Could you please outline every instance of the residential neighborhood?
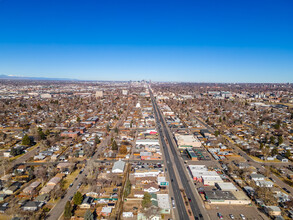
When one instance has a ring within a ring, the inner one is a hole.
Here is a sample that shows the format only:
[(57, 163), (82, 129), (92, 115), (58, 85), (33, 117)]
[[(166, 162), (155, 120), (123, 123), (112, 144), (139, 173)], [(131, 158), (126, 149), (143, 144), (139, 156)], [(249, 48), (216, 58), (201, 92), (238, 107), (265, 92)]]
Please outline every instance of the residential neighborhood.
[(291, 152), (293, 147), (292, 128), (292, 89), (288, 86), (282, 85), (282, 90), (277, 85), (273, 87), (254, 85), (172, 84), (142, 82), (92, 83), (65, 83), (41, 81), (3, 81), (0, 88), (1, 107), (0, 148), (1, 146), (0, 219), (142, 219), (222, 219), (288, 219), (292, 218), (293, 169)]

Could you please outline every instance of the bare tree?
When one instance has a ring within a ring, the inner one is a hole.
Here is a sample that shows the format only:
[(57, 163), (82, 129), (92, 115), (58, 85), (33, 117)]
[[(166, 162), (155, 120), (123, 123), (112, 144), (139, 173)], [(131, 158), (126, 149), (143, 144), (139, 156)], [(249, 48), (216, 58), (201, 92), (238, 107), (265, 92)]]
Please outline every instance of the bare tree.
[(45, 167), (41, 166), (39, 167), (36, 169), (35, 169), (34, 173), (36, 177), (41, 178), (42, 182), (42, 186), (44, 183), (44, 182), (47, 178), (47, 169)]

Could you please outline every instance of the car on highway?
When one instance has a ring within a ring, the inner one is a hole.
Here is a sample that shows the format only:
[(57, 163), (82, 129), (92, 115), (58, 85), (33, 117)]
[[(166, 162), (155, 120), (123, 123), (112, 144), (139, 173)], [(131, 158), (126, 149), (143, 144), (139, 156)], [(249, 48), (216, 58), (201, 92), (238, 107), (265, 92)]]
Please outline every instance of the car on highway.
[(241, 219), (244, 220), (246, 219), (244, 215), (242, 214), (240, 214)]
[(203, 218), (203, 216), (200, 212), (199, 214), (199, 217), (202, 218)]
[(219, 219), (223, 219), (223, 217), (221, 213), (217, 213), (217, 215)]
[(282, 188), (285, 192), (290, 193), (290, 192), (287, 188), (283, 187), (285, 188)]
[(191, 202), (191, 198), (189, 197), (188, 196), (188, 201)]
[(71, 187), (73, 186), (73, 183), (72, 183), (68, 186)]
[(192, 215), (192, 213), (190, 209), (188, 209), (188, 214), (191, 215)]
[(231, 219), (235, 219), (234, 215), (233, 214), (229, 214), (229, 216)]
[(277, 182), (271, 177), (269, 179), (273, 182)]
[(171, 197), (172, 205), (173, 208), (175, 208), (175, 201), (173, 197)]

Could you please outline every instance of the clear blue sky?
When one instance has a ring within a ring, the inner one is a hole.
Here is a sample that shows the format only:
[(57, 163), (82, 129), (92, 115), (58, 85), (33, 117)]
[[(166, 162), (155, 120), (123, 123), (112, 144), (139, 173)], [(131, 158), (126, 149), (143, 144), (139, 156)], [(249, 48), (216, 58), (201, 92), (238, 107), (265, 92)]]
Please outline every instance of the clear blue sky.
[(274, 0), (213, 0), (170, 1), (158, 0), (116, 0), (0, 0), (0, 74), (27, 76), (62, 77), (98, 80), (134, 80), (149, 79), (156, 81), (228, 82), (293, 82), (293, 0)]

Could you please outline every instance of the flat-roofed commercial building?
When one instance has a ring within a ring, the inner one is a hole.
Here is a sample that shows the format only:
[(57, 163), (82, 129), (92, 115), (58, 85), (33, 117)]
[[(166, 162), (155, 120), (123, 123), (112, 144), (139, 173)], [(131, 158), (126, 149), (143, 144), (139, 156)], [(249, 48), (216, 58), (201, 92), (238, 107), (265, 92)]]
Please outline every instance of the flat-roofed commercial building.
[(195, 161), (199, 160), (198, 159), (195, 153), (192, 148), (186, 148), (186, 150), (187, 154), (191, 160)]
[(201, 146), (201, 142), (193, 135), (185, 135), (175, 134), (175, 137), (177, 141), (178, 147), (182, 146), (186, 146), (199, 147)]

